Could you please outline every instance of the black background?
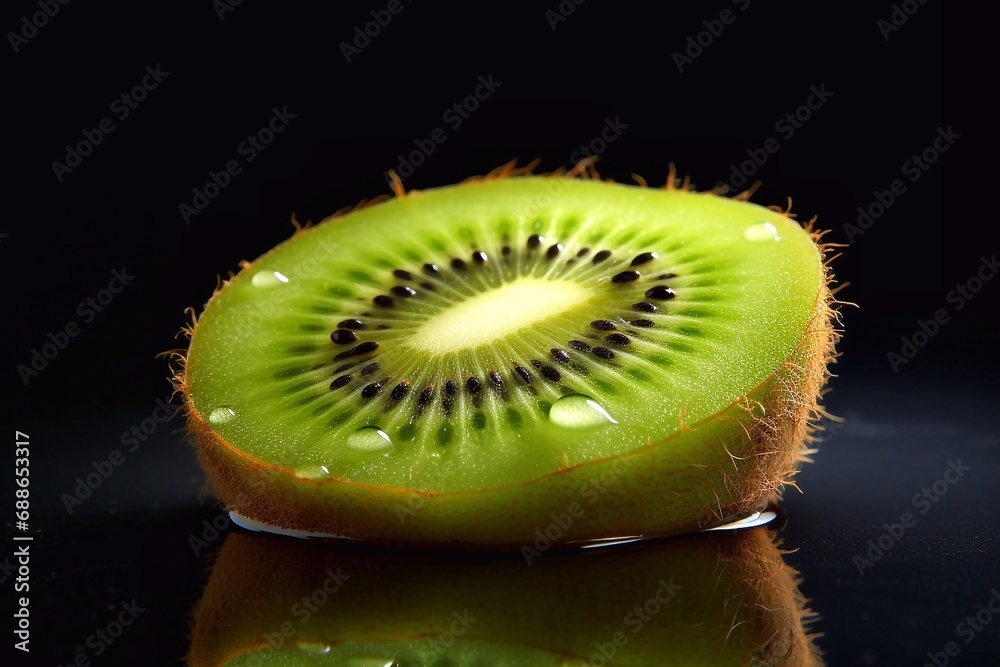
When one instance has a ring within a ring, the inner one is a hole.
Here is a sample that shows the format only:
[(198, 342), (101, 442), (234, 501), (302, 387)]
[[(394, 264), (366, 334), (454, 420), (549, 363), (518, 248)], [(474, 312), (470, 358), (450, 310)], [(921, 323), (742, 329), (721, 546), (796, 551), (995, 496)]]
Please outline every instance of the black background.
[[(541, 172), (564, 166), (613, 119), (624, 128), (597, 163), (603, 176), (625, 181), (634, 172), (661, 186), (671, 161), (701, 189), (713, 187), (773, 136), (780, 148), (749, 179), (763, 181), (752, 201), (783, 205), (789, 195), (801, 220), (816, 215), (830, 242), (851, 243), (833, 265), (843, 289), (845, 338), (827, 406), (841, 417), (786, 502), (788, 561), (804, 574), (802, 589), (821, 615), (819, 643), (831, 664), (919, 665), (956, 636), (955, 625), (981, 608), (998, 585), (997, 472), (995, 322), (997, 281), (989, 282), (959, 310), (946, 296), (997, 252), (991, 174), (993, 133), (976, 122), (980, 86), (992, 85), (992, 67), (974, 54), (981, 19), (928, 1), (886, 38), (878, 24), (894, 11), (887, 2), (848, 12), (833, 4), (717, 3), (663, 10), (589, 0), (552, 27), (555, 0), (528, 8), (497, 5), (446, 7), (410, 1), (349, 63), (340, 49), (384, 2), (323, 6), (245, 2), (220, 17), (213, 4), (68, 4), (16, 52), (7, 45), (6, 218), (0, 225), (0, 261), (10, 300), (4, 323), (6, 424), (31, 436), (33, 557), (31, 565), (32, 660), (16, 653), (17, 664), (66, 664), (122, 601), (135, 598), (147, 611), (95, 664), (175, 664), (185, 652), (189, 613), (204, 581), (207, 559), (193, 555), (186, 539), (217, 513), (178, 419), (159, 427), (85, 503), (68, 515), (61, 498), (163, 400), (170, 400), (167, 364), (155, 355), (184, 343), (174, 335), (226, 274), (291, 235), (290, 216), (309, 221), (388, 190), (384, 174), (440, 126), (447, 136), (405, 182), (407, 189), (448, 185), (511, 160), (541, 158)], [(851, 560), (913, 505), (911, 499), (959, 458), (972, 469), (863, 575)], [(241, 160), (242, 172), (187, 224), (177, 208), (231, 159)], [(51, 166), (107, 116), (116, 128), (60, 182)], [(82, 331), (26, 385), (17, 369), (71, 321)], [(950, 664), (994, 665), (1000, 648), (1000, 621), (977, 634)], [(942, 307), (950, 317), (908, 363), (893, 368), (887, 357)], [(249, 164), (236, 147), (267, 124), (276, 107), (295, 119)], [(135, 279), (90, 323), (76, 309), (123, 268)], [(110, 106), (155, 66), (170, 74), (122, 121)], [(442, 114), (473, 92), (481, 75), (501, 84), (458, 128), (449, 127)], [(679, 72), (673, 57), (729, 7), (735, 20)], [(868, 229), (852, 237), (847, 226), (898, 178), (907, 189)], [(915, 182), (903, 164), (932, 145), (940, 127), (960, 136)], [(775, 124), (808, 100), (812, 86), (833, 93), (790, 138)], [(20, 1), (5, 5), (2, 28), (17, 32), (37, 5)]]

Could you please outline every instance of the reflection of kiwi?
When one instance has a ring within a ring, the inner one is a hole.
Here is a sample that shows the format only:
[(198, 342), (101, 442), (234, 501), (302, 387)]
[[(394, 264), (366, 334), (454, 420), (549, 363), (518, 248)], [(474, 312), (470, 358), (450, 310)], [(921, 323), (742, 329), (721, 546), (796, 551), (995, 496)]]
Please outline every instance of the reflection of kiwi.
[(566, 176), (488, 178), (448, 188), (408, 193), (301, 231), (224, 283), (195, 324), (184, 370), (177, 375), (204, 464), (222, 499), (241, 515), (274, 526), (376, 541), (515, 546), (533, 540), (557, 512), (572, 515), (552, 542), (689, 531), (744, 516), (781, 488), (801, 458), (834, 341), (829, 278), (817, 237), (778, 211), (706, 193), (629, 186)]
[(527, 566), (518, 558), (408, 553), (382, 553), (233, 533), (224, 543), (196, 613), (189, 658), (192, 667), (228, 665), (469, 665), (610, 665), (652, 666), (815, 665), (819, 662), (802, 620), (811, 618), (798, 591), (795, 572), (785, 565), (769, 531), (760, 527), (749, 531), (697, 536), (612, 549), (554, 555)]

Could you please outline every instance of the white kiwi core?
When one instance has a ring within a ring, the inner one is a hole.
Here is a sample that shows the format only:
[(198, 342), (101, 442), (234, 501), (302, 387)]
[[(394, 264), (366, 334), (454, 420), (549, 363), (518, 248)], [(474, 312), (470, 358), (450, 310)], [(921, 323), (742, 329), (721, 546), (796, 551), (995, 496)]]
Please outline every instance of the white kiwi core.
[(535, 323), (574, 308), (586, 302), (593, 294), (584, 286), (573, 282), (524, 277), (455, 304), (424, 322), (405, 342), (412, 348), (434, 356), (485, 345), (523, 329), (531, 327)]

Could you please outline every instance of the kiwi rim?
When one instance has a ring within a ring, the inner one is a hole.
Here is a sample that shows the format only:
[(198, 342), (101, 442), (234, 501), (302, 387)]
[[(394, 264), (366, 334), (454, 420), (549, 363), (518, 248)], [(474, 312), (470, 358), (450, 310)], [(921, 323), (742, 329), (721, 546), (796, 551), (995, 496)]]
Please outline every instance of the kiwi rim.
[[(830, 265), (839, 255), (831, 252), (843, 245), (823, 242), (827, 230), (815, 229), (815, 217), (801, 224), (821, 255), (821, 281), (809, 322), (797, 347), (780, 367), (728, 406), (693, 427), (682, 423), (681, 430), (642, 449), (658, 448), (734, 411), (744, 414), (751, 426), (740, 424), (750, 442), (749, 453), (769, 463), (756, 462), (741, 484), (743, 502), (720, 503), (684, 526), (643, 536), (648, 537), (701, 530), (743, 518), (765, 503), (777, 501), (786, 486), (798, 488), (793, 481), (799, 462), (810, 462), (822, 420), (841, 421), (818, 404), (832, 373), (829, 368), (839, 355), (834, 348), (841, 335), (839, 305), (855, 305), (838, 300), (835, 295), (849, 283), (836, 284)], [(319, 523), (303, 522), (292, 497), (291, 507), (276, 506), (274, 498), (246, 492), (267, 478), (280, 480), (273, 490), (283, 492), (296, 479), (292, 469), (269, 463), (238, 449), (216, 432), (196, 409), (189, 391), (186, 371), (188, 347), (164, 352), (170, 359), (174, 394), (181, 394), (187, 416), (188, 437), (197, 445), (199, 461), (210, 477), (205, 486), (213, 485), (222, 501), (245, 516), (284, 528), (340, 534), (340, 525), (334, 517), (318, 517)], [(585, 159), (571, 169), (561, 168), (549, 173), (533, 174), (539, 159), (519, 168), (514, 160), (482, 176), (473, 176), (458, 185), (525, 175), (617, 182), (599, 177), (593, 159)], [(486, 488), (469, 491), (428, 492), (329, 477), (323, 483), (342, 485), (385, 498), (387, 512), (389, 503), (417, 496), (427, 498), (483, 496), (501, 489)], [(341, 217), (396, 197), (412, 196), (420, 191), (406, 192), (396, 175), (391, 172), (393, 195), (385, 194), (339, 210), (324, 220)], [(520, 488), (608, 461), (603, 459), (583, 462), (515, 485)], [(671, 163), (664, 189), (698, 192), (687, 178), (679, 180)], [(367, 543), (395, 545), (414, 541), (376, 532), (360, 538)], [(435, 547), (483, 547), (479, 541), (429, 540)], [(179, 332), (190, 340), (199, 322), (195, 308), (185, 309), (192, 322)], [(750, 397), (760, 393), (768, 399), (763, 418), (755, 414), (756, 401)], [(205, 308), (237, 274), (231, 271), (227, 279), (221, 277)], [(748, 201), (759, 184), (730, 197), (738, 201)], [(793, 219), (790, 197), (786, 207), (766, 207)], [(313, 223), (300, 224), (293, 215), (294, 237), (311, 227)], [(631, 175), (642, 188), (650, 187), (642, 176)], [(712, 196), (726, 196), (724, 186), (710, 191)], [(252, 263), (242, 260), (240, 270), (246, 270)], [(258, 480), (250, 480), (244, 471), (250, 470)], [(235, 499), (247, 502), (232, 505)]]

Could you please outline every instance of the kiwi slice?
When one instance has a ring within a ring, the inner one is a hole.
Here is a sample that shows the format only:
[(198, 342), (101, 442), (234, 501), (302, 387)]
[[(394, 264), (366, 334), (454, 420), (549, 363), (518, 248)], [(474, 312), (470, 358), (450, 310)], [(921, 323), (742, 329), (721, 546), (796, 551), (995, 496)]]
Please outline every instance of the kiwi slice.
[(809, 625), (815, 618), (798, 588), (798, 574), (783, 561), (774, 531), (758, 528), (552, 555), (527, 568), (519, 557), (458, 553), (421, 553), (332, 547), (324, 543), (263, 538), (237, 532), (226, 536), (194, 616), (188, 662), (193, 667), (344, 665), (355, 666), (576, 666), (583, 665), (727, 667), (735, 665), (803, 667), (821, 664)]
[(176, 378), (204, 464), (221, 498), (238, 514), (266, 526), (380, 542), (515, 547), (532, 542), (556, 520), (555, 544), (624, 536), (646, 536), (702, 529), (748, 515), (783, 487), (803, 457), (836, 337), (829, 274), (818, 236), (777, 210), (722, 196), (676, 188), (652, 189), (578, 177), (513, 175), (510, 170), (451, 187), (407, 193), (307, 227), (224, 282), (190, 330), (190, 347)]

